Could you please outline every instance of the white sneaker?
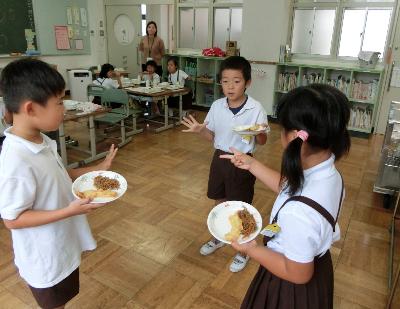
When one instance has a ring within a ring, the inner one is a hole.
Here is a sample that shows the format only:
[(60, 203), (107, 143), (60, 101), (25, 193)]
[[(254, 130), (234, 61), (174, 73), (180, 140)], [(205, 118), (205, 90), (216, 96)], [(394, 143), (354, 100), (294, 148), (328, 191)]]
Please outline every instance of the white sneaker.
[(239, 252), (233, 259), (231, 264), (230, 267), (230, 271), (235, 273), (240, 271), (244, 269), (247, 264), (247, 263), (249, 260), (250, 259), (249, 256), (243, 257)]
[(215, 239), (213, 239), (203, 245), (200, 249), (200, 254), (205, 255), (207, 255), (211, 254), (217, 250), (225, 245), (224, 243), (219, 241)]

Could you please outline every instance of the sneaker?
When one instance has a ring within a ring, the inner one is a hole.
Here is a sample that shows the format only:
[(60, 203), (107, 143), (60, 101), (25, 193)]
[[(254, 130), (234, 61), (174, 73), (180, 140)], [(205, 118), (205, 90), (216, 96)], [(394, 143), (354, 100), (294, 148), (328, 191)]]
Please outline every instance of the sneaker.
[(250, 259), (249, 256), (243, 257), (239, 252), (233, 259), (233, 260), (230, 266), (230, 271), (235, 273), (240, 271), (244, 269), (247, 264), (247, 263), (249, 260)]
[(225, 245), (224, 243), (219, 241), (215, 239), (213, 239), (203, 245), (200, 249), (200, 254), (204, 255), (208, 255), (211, 254), (217, 250)]

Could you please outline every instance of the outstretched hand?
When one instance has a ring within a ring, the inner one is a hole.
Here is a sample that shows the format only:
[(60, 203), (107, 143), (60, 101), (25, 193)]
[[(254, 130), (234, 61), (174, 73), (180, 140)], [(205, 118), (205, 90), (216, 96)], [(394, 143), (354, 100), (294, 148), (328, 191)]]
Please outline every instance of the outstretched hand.
[(182, 130), (182, 132), (186, 132), (199, 133), (205, 128), (208, 123), (209, 122), (203, 122), (205, 123), (201, 124), (191, 115), (187, 116), (189, 117), (183, 117), (183, 119), (181, 123), (187, 127), (189, 129)]
[(114, 144), (112, 144), (106, 157), (101, 163), (97, 165), (98, 170), (106, 170), (110, 169), (113, 161), (117, 153), (118, 149), (119, 148), (115, 148)]
[(227, 159), (228, 159), (237, 167), (245, 170), (249, 170), (254, 160), (254, 158), (248, 155), (243, 153), (232, 147), (229, 149), (232, 151), (233, 155), (226, 154), (224, 155), (220, 155), (220, 158)]

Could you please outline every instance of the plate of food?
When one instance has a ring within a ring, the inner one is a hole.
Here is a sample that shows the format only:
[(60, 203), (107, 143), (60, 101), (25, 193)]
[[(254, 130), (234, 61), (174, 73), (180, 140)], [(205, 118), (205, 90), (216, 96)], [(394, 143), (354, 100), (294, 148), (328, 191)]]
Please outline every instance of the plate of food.
[(63, 100), (64, 106), (66, 110), (75, 110), (79, 104), (79, 102), (74, 100)]
[(109, 171), (94, 171), (85, 174), (77, 178), (73, 183), (72, 188), (72, 192), (76, 198), (81, 199), (86, 198), (90, 198), (92, 199), (91, 203), (107, 203), (115, 200), (119, 198), (126, 192), (127, 188), (127, 182), (125, 178), (121, 175), (115, 172)]
[(264, 124), (255, 124), (253, 125), (242, 125), (234, 127), (233, 130), (234, 131), (239, 134), (242, 135), (257, 135), (261, 133), (268, 133), (270, 130), (269, 126)]
[(169, 82), (162, 82), (157, 85), (160, 87), (166, 87), (170, 85)]
[(234, 240), (236, 240), (240, 243), (245, 243), (251, 241), (260, 233), (262, 226), (262, 219), (258, 210), (251, 205), (247, 203), (239, 201), (226, 201), (215, 206), (210, 212), (208, 216), (207, 223), (209, 231), (216, 239), (229, 244)]

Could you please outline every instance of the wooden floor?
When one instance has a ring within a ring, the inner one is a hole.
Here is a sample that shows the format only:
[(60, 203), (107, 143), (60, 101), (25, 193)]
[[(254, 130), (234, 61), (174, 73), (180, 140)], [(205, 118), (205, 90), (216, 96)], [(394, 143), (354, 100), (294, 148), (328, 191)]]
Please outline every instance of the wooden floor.
[[(84, 254), (81, 266), (81, 292), (66, 308), (133, 308), (137, 309), (154, 308), (238, 308), (258, 265), (252, 261), (242, 273), (232, 274), (228, 268), (235, 251), (228, 246), (205, 258), (199, 254), (199, 247), (210, 238), (205, 221), (214, 201), (206, 199), (206, 188), (210, 161), (213, 150), (212, 145), (195, 135), (182, 133), (180, 127), (157, 134), (146, 132), (135, 136), (133, 141), (119, 151), (113, 169), (126, 177), (129, 185), (127, 193), (119, 200), (87, 216), (99, 246), (95, 251)], [(390, 211), (382, 209), (382, 196), (371, 191), (376, 177), (382, 136), (374, 136), (369, 139), (352, 138), (351, 154), (337, 165), (344, 176), (347, 194), (340, 220), (342, 239), (332, 247), (335, 272), (335, 308), (384, 308), (387, 296), (387, 273)], [(36, 308), (35, 302), (28, 289), (17, 273), (14, 265), (9, 233), (1, 224), (0, 231), (0, 308)], [(258, 149), (256, 157), (271, 166), (280, 167), (281, 148), (278, 127), (273, 125), (266, 145)], [(254, 203), (265, 218), (269, 217), (275, 194), (257, 182)], [(70, 133), (76, 128), (69, 126)]]

